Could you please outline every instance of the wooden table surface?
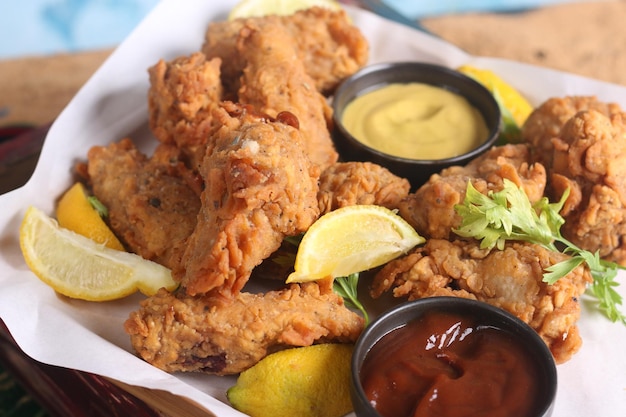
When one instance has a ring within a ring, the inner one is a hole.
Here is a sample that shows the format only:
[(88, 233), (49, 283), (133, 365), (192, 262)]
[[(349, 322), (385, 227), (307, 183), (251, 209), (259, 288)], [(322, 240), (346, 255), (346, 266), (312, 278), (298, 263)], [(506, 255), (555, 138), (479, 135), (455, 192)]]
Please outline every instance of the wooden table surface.
[[(626, 85), (626, 0), (609, 0), (603, 1), (569, 3), (530, 11), (506, 14), (472, 14), (425, 19), (421, 23), (429, 30), (474, 55), (500, 57), (562, 70), (611, 82)], [(22, 123), (39, 126), (49, 123), (55, 119), (79, 89), (108, 56), (112, 50), (99, 50), (81, 53), (25, 58), (0, 61), (0, 126)], [(182, 407), (187, 415), (204, 415), (192, 405), (184, 402), (176, 403), (167, 395), (152, 392), (141, 388), (124, 386), (127, 390), (154, 405), (158, 401), (162, 407), (156, 406), (166, 415), (179, 415), (181, 410), (164, 409), (165, 405)]]
[[(455, 44), (474, 55), (501, 57), (562, 70), (616, 83), (626, 85), (626, 0), (606, 0), (608, 1), (576, 2), (523, 12), (500, 14), (476, 14), (454, 15), (423, 20), (423, 25), (434, 33)], [(0, 61), (0, 126), (15, 123), (44, 124), (53, 120), (109, 54), (112, 50), (100, 50), (81, 53), (34, 57)]]

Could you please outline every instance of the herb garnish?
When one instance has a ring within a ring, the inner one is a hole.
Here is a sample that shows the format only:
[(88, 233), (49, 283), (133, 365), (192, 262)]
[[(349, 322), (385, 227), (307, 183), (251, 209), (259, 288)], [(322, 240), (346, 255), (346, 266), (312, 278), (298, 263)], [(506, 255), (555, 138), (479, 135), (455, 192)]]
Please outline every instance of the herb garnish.
[(463, 203), (455, 206), (455, 210), (462, 218), (462, 223), (458, 229), (453, 230), (458, 236), (475, 238), (481, 241), (480, 247), (488, 249), (494, 248), (503, 249), (505, 241), (510, 240), (524, 241), (540, 245), (550, 250), (559, 251), (558, 245), (564, 247), (560, 251), (572, 257), (553, 265), (545, 270), (543, 281), (552, 284), (583, 263), (587, 265), (594, 280), (589, 290), (598, 300), (598, 306), (612, 322), (619, 321), (626, 325), (626, 316), (620, 312), (618, 306), (622, 304), (622, 296), (614, 290), (618, 284), (615, 280), (618, 270), (623, 268), (616, 263), (600, 259), (598, 252), (594, 253), (582, 249), (570, 242), (561, 235), (560, 230), (565, 221), (559, 213), (569, 194), (569, 189), (564, 193), (559, 202), (550, 204), (546, 196), (533, 205), (523, 190), (515, 185), (512, 181), (505, 179), (503, 190), (485, 195), (478, 192), (469, 181)]
[[(358, 287), (359, 273), (355, 273), (345, 277), (338, 277), (333, 280), (333, 291), (343, 298), (346, 305), (360, 311), (364, 317), (366, 326), (369, 322), (369, 318), (364, 306), (358, 299)], [(272, 258), (272, 260), (280, 265), (284, 265), (288, 264), (293, 266), (295, 259), (295, 254), (291, 255), (283, 255)], [(302, 240), (303, 234), (300, 234), (295, 236), (288, 236), (283, 240), (297, 248)]]
[(358, 292), (357, 290), (359, 277), (359, 273), (355, 273), (345, 277), (336, 277), (333, 283), (333, 290), (342, 297), (348, 306), (358, 309), (362, 314), (364, 318), (366, 327), (369, 322), (368, 314), (365, 308), (358, 299)]
[(100, 217), (104, 218), (108, 217), (108, 211), (107, 207), (96, 197), (94, 196), (90, 196), (86, 198), (93, 208), (97, 211), (100, 216)]

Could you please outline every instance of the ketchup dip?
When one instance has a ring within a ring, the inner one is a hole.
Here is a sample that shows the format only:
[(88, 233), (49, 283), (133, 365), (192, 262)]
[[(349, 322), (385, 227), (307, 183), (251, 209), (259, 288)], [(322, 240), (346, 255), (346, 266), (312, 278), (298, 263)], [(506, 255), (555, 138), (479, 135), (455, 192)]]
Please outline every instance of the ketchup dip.
[(522, 334), (499, 325), (487, 317), (490, 312), (467, 315), (460, 312), (435, 309), (430, 310), (391, 330), (376, 341), (366, 354), (359, 372), (360, 383), (367, 400), (381, 417), (419, 417), (423, 416), (454, 417), (474, 416), (489, 417), (521, 417), (544, 416), (546, 396), (555, 388), (549, 386), (556, 383), (545, 377), (546, 372), (529, 342)]

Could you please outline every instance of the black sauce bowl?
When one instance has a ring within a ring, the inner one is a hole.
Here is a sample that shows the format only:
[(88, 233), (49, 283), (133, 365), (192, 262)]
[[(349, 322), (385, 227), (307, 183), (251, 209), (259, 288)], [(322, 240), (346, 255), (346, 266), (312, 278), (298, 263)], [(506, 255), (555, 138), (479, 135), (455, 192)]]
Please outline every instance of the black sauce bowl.
[[(536, 397), (534, 409), (527, 417), (548, 417), (552, 415), (557, 389), (557, 373), (555, 361), (546, 344), (530, 326), (508, 312), (480, 301), (447, 296), (426, 298), (401, 304), (387, 311), (378, 317), (366, 328), (357, 341), (353, 353), (351, 367), (351, 397), (356, 417), (381, 417), (380, 413), (372, 405), (362, 385), (362, 376), (363, 364), (375, 345), (386, 335), (393, 336), (393, 331), (422, 318), (429, 313), (450, 313), (474, 319), (483, 326), (490, 326), (503, 332), (522, 348), (536, 370)], [(398, 343), (393, 338), (389, 343)]]
[[(349, 161), (370, 161), (385, 167), (398, 176), (406, 178), (410, 181), (413, 189), (417, 188), (428, 180), (432, 174), (437, 173), (449, 166), (466, 164), (492, 147), (498, 138), (501, 127), (501, 113), (495, 98), (483, 85), (458, 71), (443, 66), (418, 62), (396, 62), (370, 65), (365, 67), (342, 82), (335, 92), (332, 103), (334, 124), (333, 139), (342, 160)], [(484, 119), (489, 133), (477, 147), (463, 154), (443, 159), (410, 159), (387, 154), (364, 144), (352, 136), (342, 124), (343, 112), (347, 105), (359, 95), (393, 83), (422, 83), (445, 89), (463, 97), (480, 112)]]

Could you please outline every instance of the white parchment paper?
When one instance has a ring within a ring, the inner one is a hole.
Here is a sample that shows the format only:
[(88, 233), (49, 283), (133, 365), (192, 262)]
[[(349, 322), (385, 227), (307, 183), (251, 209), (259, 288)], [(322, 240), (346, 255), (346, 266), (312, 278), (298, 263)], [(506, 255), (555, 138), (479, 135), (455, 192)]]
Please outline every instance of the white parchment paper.
[[(163, 0), (91, 78), (57, 119), (50, 130), (34, 175), (25, 186), (0, 197), (0, 315), (19, 345), (28, 355), (41, 362), (99, 374), (133, 385), (162, 389), (192, 399), (218, 416), (241, 416), (225, 400), (225, 390), (234, 383), (234, 378), (202, 375), (168, 375), (134, 356), (122, 325), (131, 310), (136, 309), (141, 296), (137, 295), (116, 302), (90, 303), (59, 297), (28, 270), (19, 248), (18, 231), (21, 220), (28, 206), (34, 205), (52, 215), (56, 198), (72, 183), (71, 171), (75, 162), (84, 160), (90, 146), (107, 144), (128, 136), (147, 149), (155, 142), (147, 127), (147, 69), (161, 58), (168, 59), (200, 50), (206, 25), (212, 20), (224, 19), (235, 1)], [(416, 60), (441, 64), (453, 67), (466, 63), (493, 70), (525, 94), (535, 106), (551, 96), (596, 95), (600, 100), (618, 102), (626, 109), (626, 88), (564, 73), (488, 57), (473, 57), (439, 39), (381, 19), (365, 11), (349, 9), (355, 24), (361, 28), (371, 42), (371, 62)], [(611, 323), (598, 313), (588, 301), (584, 299), (580, 330), (585, 344), (570, 362), (558, 366), (559, 385), (554, 417), (588, 416), (621, 417), (626, 409), (626, 326)], [(620, 293), (626, 297), (626, 284), (622, 274)]]

